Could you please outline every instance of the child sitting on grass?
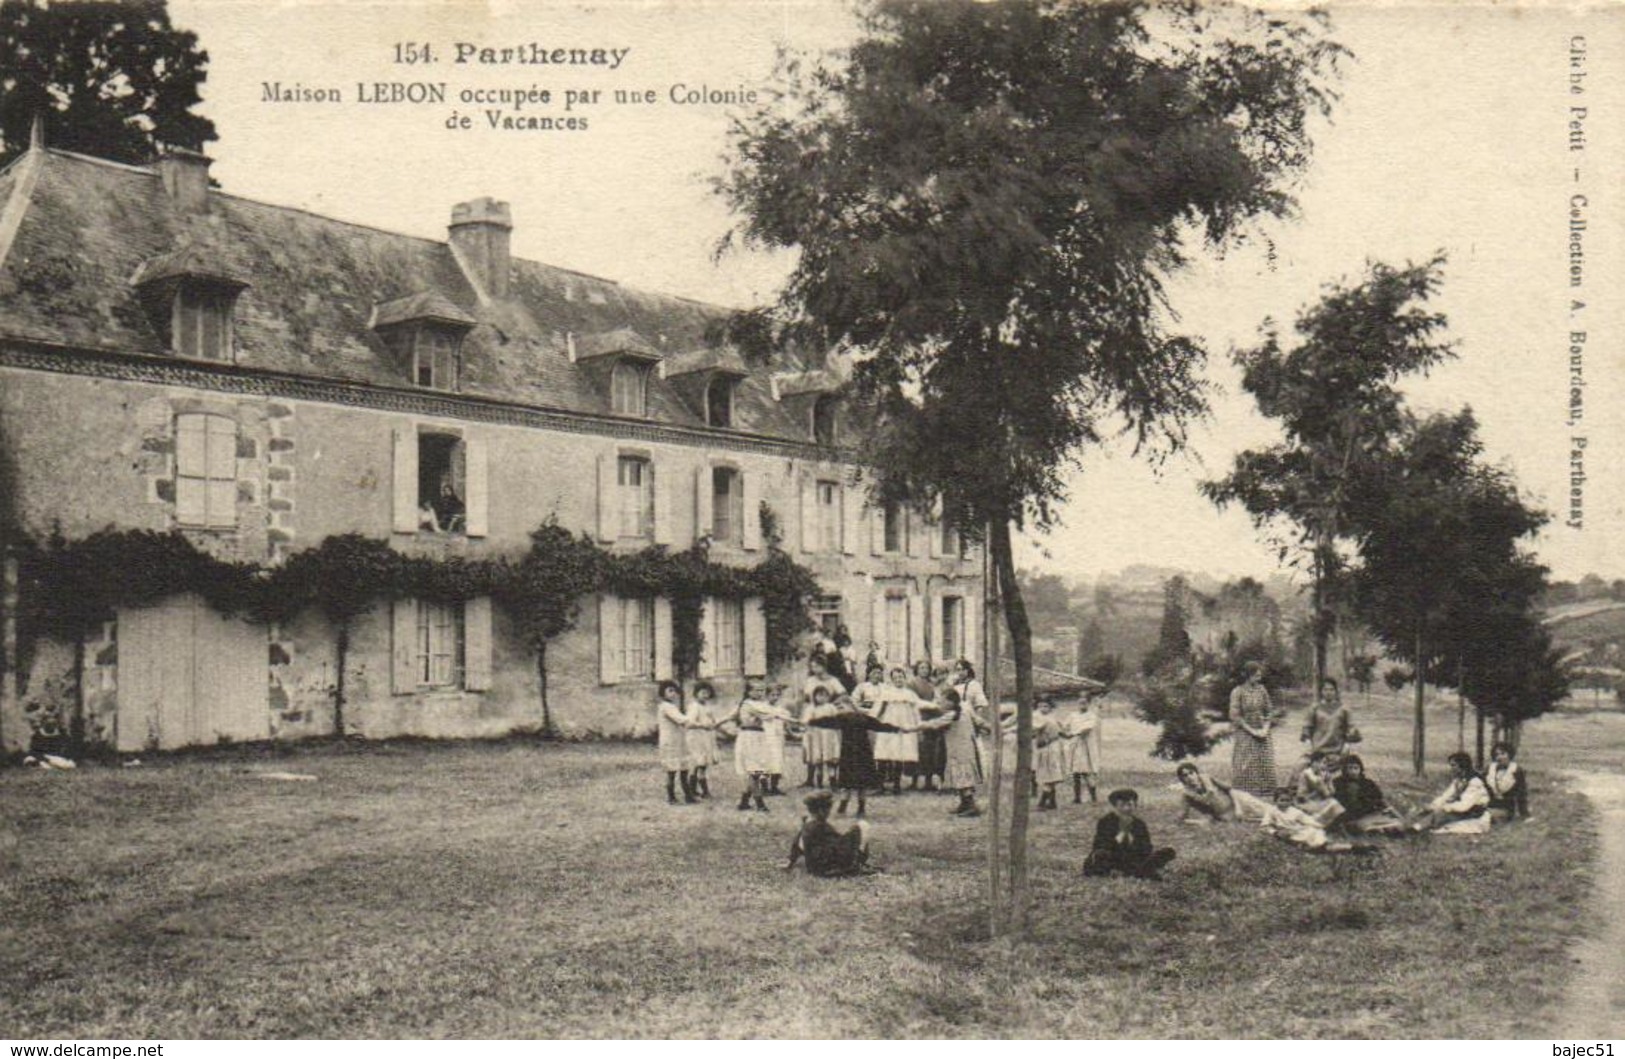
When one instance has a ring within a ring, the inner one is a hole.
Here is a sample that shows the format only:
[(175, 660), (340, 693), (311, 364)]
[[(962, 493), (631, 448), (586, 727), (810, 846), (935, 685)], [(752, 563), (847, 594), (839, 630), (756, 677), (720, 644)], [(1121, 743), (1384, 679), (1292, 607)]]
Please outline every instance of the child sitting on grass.
[(1177, 855), (1171, 848), (1153, 848), (1148, 826), (1137, 816), (1138, 794), (1132, 789), (1125, 788), (1110, 792), (1108, 802), (1112, 811), (1099, 821), (1091, 851), (1084, 865), (1084, 876), (1124, 875), (1137, 878), (1161, 879), (1161, 871)]
[(793, 841), (785, 871), (791, 871), (804, 856), (808, 874), (819, 877), (846, 877), (875, 872), (868, 864), (869, 824), (860, 819), (844, 832), (839, 831), (828, 823), (834, 797), (827, 791), (818, 791), (804, 798), (809, 814)]

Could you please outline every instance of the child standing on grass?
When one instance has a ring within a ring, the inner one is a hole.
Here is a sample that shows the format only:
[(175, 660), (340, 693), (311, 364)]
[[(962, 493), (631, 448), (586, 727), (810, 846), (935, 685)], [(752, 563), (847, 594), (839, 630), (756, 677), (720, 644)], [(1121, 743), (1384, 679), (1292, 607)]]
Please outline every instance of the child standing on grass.
[(808, 726), (802, 737), (803, 754), (808, 770), (807, 785), (824, 788), (827, 772), (831, 788), (835, 785), (834, 770), (840, 754), (840, 732), (812, 726), (814, 720), (831, 716), (834, 712), (832, 691), (826, 684), (808, 681), (810, 691), (802, 716), (802, 724)]
[(766, 735), (768, 795), (783, 795), (781, 788), (785, 756), (786, 720), (794, 720), (780, 705), (785, 689), (784, 684), (772, 684), (767, 691), (769, 705), (780, 711), (778, 716), (768, 716), (764, 721), (764, 731)]
[(751, 677), (746, 683), (744, 698), (728, 719), (738, 727), (735, 748), (736, 770), (749, 781), (737, 808), (741, 811), (749, 811), (753, 799), (758, 812), (769, 811), (764, 799), (768, 789), (768, 774), (771, 762), (765, 722), (771, 719), (789, 721), (790, 717), (768, 702), (765, 681)]
[(876, 718), (894, 727), (881, 730), (874, 740), (874, 757), (883, 770), (882, 783), (890, 781), (893, 795), (900, 795), (902, 778), (905, 771), (918, 763), (918, 736), (914, 734), (919, 726), (921, 701), (908, 684), (908, 672), (902, 665), (894, 665), (889, 672), (889, 682), (878, 691), (879, 710)]
[(687, 714), (690, 726), (687, 731), (688, 760), (693, 791), (697, 798), (708, 799), (710, 795), (708, 780), (708, 768), (719, 760), (716, 737), (715, 694), (711, 684), (700, 682), (695, 685)]
[(922, 722), (921, 728), (942, 731), (945, 760), (944, 789), (956, 791), (960, 801), (951, 815), (970, 817), (981, 815), (975, 799), (976, 788), (983, 778), (976, 736), (977, 717), (962, 703), (957, 689), (950, 687), (941, 690), (936, 701), (941, 714), (936, 718)]
[(684, 802), (691, 803), (697, 801), (692, 784), (690, 769), (690, 751), (687, 741), (687, 732), (692, 722), (684, 708), (681, 687), (672, 681), (663, 681), (658, 685), (657, 720), (658, 757), (666, 772), (668, 804), (678, 804), (676, 788), (680, 778)]
[(1138, 796), (1136, 790), (1124, 788), (1111, 792), (1107, 800), (1112, 810), (1098, 824), (1092, 848), (1084, 865), (1084, 876), (1122, 875), (1147, 879), (1160, 879), (1162, 870), (1176, 855), (1172, 848), (1154, 848), (1147, 825), (1138, 816)]
[(1093, 744), (1099, 724), (1099, 712), (1091, 699), (1061, 721), (1062, 749), (1061, 754), (1065, 772), (1071, 776), (1074, 795), (1073, 804), (1081, 804), (1083, 791), (1087, 785), (1091, 804), (1098, 800), (1097, 789), (1098, 779)]

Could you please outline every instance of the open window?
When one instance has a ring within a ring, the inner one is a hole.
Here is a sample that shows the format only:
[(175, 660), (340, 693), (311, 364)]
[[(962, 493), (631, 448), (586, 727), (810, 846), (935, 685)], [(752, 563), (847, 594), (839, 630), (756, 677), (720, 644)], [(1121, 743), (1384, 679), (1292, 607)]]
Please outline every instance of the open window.
[(823, 395), (816, 398), (813, 404), (811, 413), (812, 421), (812, 435), (815, 443), (821, 446), (833, 446), (837, 444), (837, 420), (838, 398), (832, 395)]
[(716, 374), (707, 384), (705, 394), (706, 420), (707, 424), (714, 427), (729, 428), (733, 427), (733, 399), (737, 380), (730, 375)]
[(395, 509), (394, 530), (401, 533), (422, 533), (484, 537), (487, 532), (487, 459), (483, 441), (454, 429), (431, 427), (399, 427), (395, 436)]

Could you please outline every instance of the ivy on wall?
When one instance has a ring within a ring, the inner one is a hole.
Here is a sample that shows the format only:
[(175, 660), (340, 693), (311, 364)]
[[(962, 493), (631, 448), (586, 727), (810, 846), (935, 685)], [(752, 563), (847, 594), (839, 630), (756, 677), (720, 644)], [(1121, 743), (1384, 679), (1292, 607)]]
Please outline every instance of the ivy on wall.
[(20, 583), (19, 639), (31, 643), (41, 635), (75, 642), (121, 608), (149, 606), (172, 594), (195, 593), (220, 613), (262, 622), (284, 621), (309, 608), (320, 608), (339, 630), (341, 653), (351, 621), (380, 599), (417, 598), (449, 602), (489, 595), (511, 614), (527, 642), (544, 657), (547, 643), (576, 625), (580, 598), (602, 590), (629, 597), (664, 597), (672, 601), (674, 665), (679, 675), (694, 676), (704, 644), (700, 618), (704, 597), (763, 599), (769, 665), (776, 668), (795, 659), (800, 636), (813, 627), (806, 608), (819, 589), (815, 577), (782, 550), (771, 510), (764, 504), (762, 513), (768, 557), (753, 567), (734, 567), (711, 560), (706, 537), (682, 552), (654, 545), (632, 553), (612, 553), (584, 534), (574, 535), (550, 520), (531, 534), (531, 547), (520, 556), (482, 559), (420, 557), (403, 554), (384, 541), (351, 534), (332, 536), (276, 566), (224, 561), (201, 551), (179, 531), (104, 530), (72, 542), (56, 534), (44, 544), (18, 548)]

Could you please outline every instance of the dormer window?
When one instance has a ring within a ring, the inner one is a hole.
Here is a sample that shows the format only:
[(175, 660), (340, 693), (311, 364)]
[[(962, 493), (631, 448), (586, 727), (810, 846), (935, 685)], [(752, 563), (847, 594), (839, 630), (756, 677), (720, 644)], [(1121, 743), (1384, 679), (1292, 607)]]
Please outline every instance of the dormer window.
[(477, 322), (444, 297), (432, 292), (420, 293), (375, 305), (373, 326), (413, 384), (426, 389), (455, 392), (460, 388), (461, 349), (464, 339)]
[(190, 359), (226, 363), (233, 362), (233, 312), (238, 296), (249, 284), (231, 271), (222, 254), (206, 246), (192, 245), (143, 261), (131, 281), (138, 291), (139, 299), (160, 338), (173, 355)]
[(621, 359), (613, 368), (611, 374), (611, 405), (613, 414), (642, 417), (647, 415), (647, 380), (649, 372), (647, 365), (630, 359)]
[(458, 360), (460, 337), (446, 329), (429, 325), (416, 327), (413, 342), (414, 379), (417, 385), (425, 388), (456, 392), (459, 383)]
[(818, 398), (814, 403), (812, 409), (812, 433), (815, 443), (822, 446), (835, 446), (837, 436), (836, 427), (837, 397), (826, 395)]
[(171, 347), (176, 356), (228, 363), (232, 361), (232, 311), (237, 292), (223, 287), (184, 283), (178, 290), (172, 304)]
[(719, 375), (711, 379), (706, 388), (706, 420), (708, 425), (715, 427), (730, 428), (733, 424), (733, 393), (736, 381), (731, 377)]

